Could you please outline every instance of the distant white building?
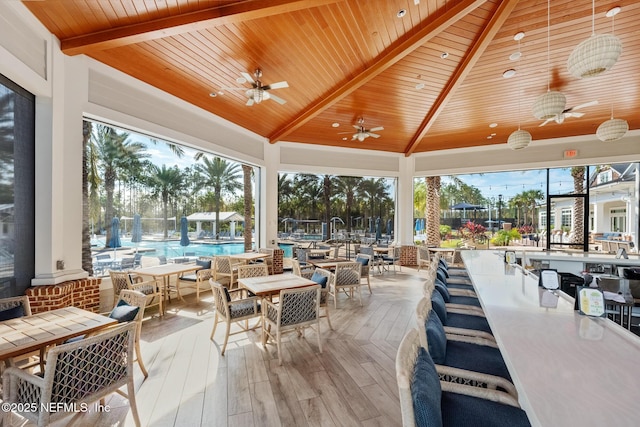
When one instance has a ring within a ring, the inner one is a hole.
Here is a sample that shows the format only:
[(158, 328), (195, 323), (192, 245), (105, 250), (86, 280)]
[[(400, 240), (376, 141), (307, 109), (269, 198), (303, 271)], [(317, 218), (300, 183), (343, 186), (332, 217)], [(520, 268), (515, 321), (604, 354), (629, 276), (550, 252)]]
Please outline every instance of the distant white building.
[[(637, 244), (639, 212), (638, 201), (638, 192), (640, 188), (640, 164), (636, 163), (607, 165), (594, 170), (589, 176), (589, 230), (592, 235), (599, 235), (607, 233), (618, 233), (622, 238), (632, 241)], [(551, 230), (572, 230), (574, 221), (573, 200), (569, 194), (566, 199), (555, 199), (551, 208)], [(546, 205), (542, 205), (539, 214), (539, 220), (540, 228), (546, 228)]]

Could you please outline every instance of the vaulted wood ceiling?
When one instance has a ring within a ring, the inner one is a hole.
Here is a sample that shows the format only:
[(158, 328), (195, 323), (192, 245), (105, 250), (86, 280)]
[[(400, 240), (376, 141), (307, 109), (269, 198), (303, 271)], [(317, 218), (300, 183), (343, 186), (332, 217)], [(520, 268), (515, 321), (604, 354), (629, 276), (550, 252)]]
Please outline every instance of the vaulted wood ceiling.
[[(592, 34), (592, 2), (588, 0), (552, 0), (549, 28), (547, 24), (547, 0), (248, 0), (242, 1), (148, 0), (57, 0), (23, 2), (61, 42), (62, 50), (69, 55), (84, 54), (269, 139), (273, 143), (285, 141), (387, 151), (409, 154), (436, 150), (504, 143), (518, 125), (530, 132), (535, 140), (596, 133), (597, 126), (611, 117), (612, 106), (616, 118), (627, 119), (631, 130), (640, 128), (640, 1), (595, 1), (595, 33), (614, 33), (622, 40), (623, 52), (614, 68), (597, 77), (577, 80), (567, 72), (566, 61), (573, 48)], [(546, 92), (549, 79), (551, 89), (562, 91), (567, 96), (567, 108), (595, 100), (599, 104), (582, 109), (584, 116), (542, 126), (530, 110), (536, 98)], [(289, 86), (268, 92), (287, 101), (281, 105), (272, 99), (246, 106), (249, 82), (237, 83), (242, 72), (252, 75), (257, 67), (263, 71), (262, 84), (286, 81)], [(365, 128), (384, 127), (378, 139), (351, 140), (357, 119), (363, 118)], [(615, 5), (623, 8), (613, 21), (604, 14)], [(504, 70), (516, 69), (514, 78), (502, 78)], [(520, 30), (526, 34), (519, 46), (514, 37)], [(521, 58), (513, 62), (509, 56), (520, 50)]]

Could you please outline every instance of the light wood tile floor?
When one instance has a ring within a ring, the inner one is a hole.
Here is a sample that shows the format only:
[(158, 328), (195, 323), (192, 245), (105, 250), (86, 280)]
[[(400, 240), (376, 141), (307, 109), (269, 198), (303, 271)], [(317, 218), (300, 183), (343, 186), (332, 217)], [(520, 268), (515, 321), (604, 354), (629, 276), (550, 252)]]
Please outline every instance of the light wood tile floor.
[[(415, 308), (420, 297), (426, 272), (404, 267), (401, 272), (371, 276), (373, 296), (363, 287), (363, 307), (343, 295), (339, 297), (337, 310), (330, 304), (333, 331), (322, 321), (323, 354), (318, 353), (316, 336), (309, 330), (304, 339), (290, 333), (283, 338), (283, 365), (279, 367), (275, 345), (261, 346), (259, 330), (230, 336), (225, 356), (220, 356), (220, 344), (224, 337), (224, 326), (217, 329), (214, 343), (209, 340), (213, 319), (212, 296), (207, 292), (198, 305), (191, 296), (186, 298), (187, 304), (171, 304), (164, 319), (154, 316), (144, 321), (142, 332), (142, 354), (150, 376), (145, 381), (136, 364), (136, 397), (142, 425), (149, 426), (397, 426), (402, 424), (395, 374), (395, 353), (405, 331), (415, 326)], [(134, 426), (127, 400), (114, 393), (106, 402), (110, 412), (96, 412), (92, 409), (80, 418), (78, 426)], [(60, 421), (55, 426), (62, 426), (67, 423)], [(14, 421), (21, 425), (14, 415)]]

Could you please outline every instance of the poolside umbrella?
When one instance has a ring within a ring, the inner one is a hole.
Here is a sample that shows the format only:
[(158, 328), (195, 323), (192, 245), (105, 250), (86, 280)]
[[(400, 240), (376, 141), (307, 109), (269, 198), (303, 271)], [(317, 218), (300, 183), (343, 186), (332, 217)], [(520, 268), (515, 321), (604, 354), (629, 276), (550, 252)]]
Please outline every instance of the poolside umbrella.
[(393, 228), (393, 223), (391, 219), (389, 219), (387, 220), (386, 229), (386, 234), (390, 236), (392, 232)]
[(374, 226), (373, 217), (370, 217), (369, 220), (369, 232), (372, 233), (374, 232)]
[[(181, 233), (180, 244), (183, 248), (188, 246), (190, 245), (190, 241), (188, 235), (188, 221), (187, 219), (184, 215), (181, 219), (181, 223), (180, 230)], [(184, 255), (184, 248), (183, 250), (183, 257)]]
[(131, 242), (136, 244), (136, 254), (138, 250), (138, 245), (142, 240), (142, 230), (141, 219), (140, 215), (136, 213), (135, 215), (134, 213), (132, 228)]
[(116, 249), (121, 247), (121, 243), (119, 233), (120, 222), (118, 217), (113, 217), (111, 224), (111, 237), (109, 241), (109, 247), (114, 249), (114, 260), (116, 257)]
[(421, 234), (422, 228), (422, 220), (419, 218), (417, 218), (415, 224), (415, 228), (416, 234)]
[(381, 231), (382, 233), (381, 226), (381, 221), (380, 217), (377, 217), (376, 220), (376, 226), (375, 224), (376, 230), (376, 240), (381, 240)]

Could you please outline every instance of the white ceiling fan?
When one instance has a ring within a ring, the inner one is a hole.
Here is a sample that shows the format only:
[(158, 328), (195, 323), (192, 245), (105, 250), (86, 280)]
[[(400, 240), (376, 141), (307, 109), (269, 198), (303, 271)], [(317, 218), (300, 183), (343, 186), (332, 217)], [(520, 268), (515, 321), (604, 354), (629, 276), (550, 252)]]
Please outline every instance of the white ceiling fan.
[(246, 90), (245, 94), (248, 99), (246, 103), (247, 106), (251, 106), (254, 104), (260, 104), (262, 101), (270, 99), (282, 105), (287, 101), (271, 93), (269, 91), (289, 87), (287, 82), (283, 81), (265, 85), (261, 82), (262, 70), (258, 68), (254, 72), (254, 78), (249, 73), (241, 72), (242, 78), (238, 79), (238, 83), (249, 82), (252, 86), (252, 88), (247, 90), (244, 88), (239, 87), (221, 88), (228, 90)]
[(593, 106), (598, 104), (597, 100), (589, 102), (577, 106), (565, 109), (562, 113), (558, 114), (557, 115), (546, 120), (539, 125), (540, 127), (544, 126), (550, 122), (554, 121), (559, 124), (562, 124), (566, 118), (574, 117), (578, 118), (583, 116), (585, 113), (575, 111), (587, 107)]
[[(373, 133), (379, 131), (384, 130), (384, 127), (381, 126), (368, 129), (364, 128), (364, 120), (361, 116), (358, 120), (357, 124), (352, 125), (356, 130), (356, 132), (352, 134), (352, 141), (357, 140), (361, 142), (369, 137), (378, 138), (381, 136), (379, 134)], [(343, 132), (339, 134), (352, 133), (350, 132)]]

